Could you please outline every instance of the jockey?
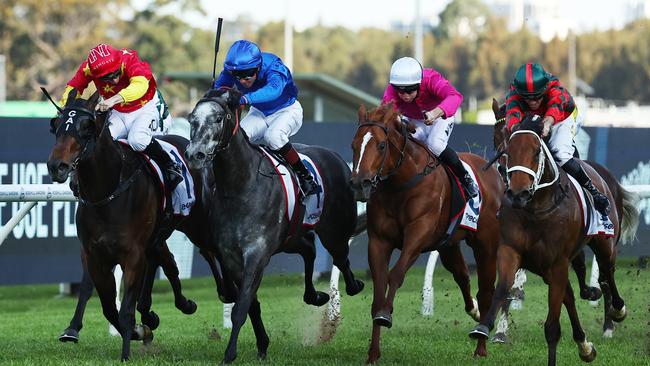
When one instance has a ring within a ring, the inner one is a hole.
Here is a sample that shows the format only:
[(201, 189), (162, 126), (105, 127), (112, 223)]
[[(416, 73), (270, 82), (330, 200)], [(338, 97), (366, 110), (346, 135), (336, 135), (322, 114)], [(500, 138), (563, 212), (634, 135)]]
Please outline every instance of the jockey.
[(227, 87), (235, 87), (243, 93), (240, 99), (240, 106), (250, 105), (249, 113), (243, 118), (240, 125), (251, 142), (261, 141), (265, 143), (287, 161), (300, 179), (301, 188), (305, 196), (317, 193), (318, 187), (314, 179), (301, 160), (296, 150), (289, 141), (289, 137), (295, 135), (302, 125), (303, 110), (297, 98), (298, 90), (293, 81), (291, 73), (279, 57), (271, 53), (261, 52), (256, 44), (247, 40), (237, 40), (230, 48), (225, 58), (224, 69), (214, 84), (212, 88)]
[(415, 59), (410, 57), (404, 57), (395, 61), (391, 67), (389, 84), (384, 92), (382, 103), (394, 103), (396, 109), (402, 114), (415, 122), (416, 130), (413, 137), (426, 143), (431, 152), (450, 168), (459, 179), (467, 195), (472, 198), (478, 196), (478, 189), (463, 165), (457, 154), (448, 144), (449, 137), (453, 129), (455, 120), (454, 116), (463, 99), (462, 95), (439, 73), (431, 68), (422, 68), (421, 64)]
[(509, 92), (506, 98), (506, 127), (510, 132), (513, 127), (522, 120), (525, 114), (535, 114), (543, 116), (543, 128), (541, 137), (546, 138), (552, 132), (548, 144), (556, 160), (563, 169), (577, 180), (593, 196), (595, 208), (603, 215), (608, 215), (610, 208), (609, 199), (596, 188), (580, 164), (574, 157), (575, 145), (573, 139), (578, 126), (583, 122), (572, 97), (555, 76), (546, 72), (540, 64), (528, 63), (521, 66), (517, 71)]
[(113, 109), (108, 119), (111, 136), (115, 139), (125, 138), (132, 149), (146, 154), (160, 165), (166, 185), (172, 190), (183, 180), (180, 166), (172, 160), (153, 136), (168, 114), (165, 103), (157, 89), (156, 82), (147, 63), (139, 59), (135, 50), (116, 49), (107, 44), (99, 44), (90, 50), (88, 57), (80, 66), (74, 76), (67, 84), (61, 103), (65, 105), (70, 91), (75, 88), (80, 96), (92, 80), (102, 97), (95, 108), (102, 112)]

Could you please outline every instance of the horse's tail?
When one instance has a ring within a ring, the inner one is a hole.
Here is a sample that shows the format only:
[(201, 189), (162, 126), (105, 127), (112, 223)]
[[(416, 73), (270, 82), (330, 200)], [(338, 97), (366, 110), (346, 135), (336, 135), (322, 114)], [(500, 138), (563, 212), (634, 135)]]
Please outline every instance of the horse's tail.
[(367, 226), (367, 215), (365, 211), (363, 213), (357, 216), (356, 225), (354, 232), (352, 236), (356, 236), (360, 234), (366, 230)]
[(637, 207), (637, 204), (640, 198), (638, 194), (625, 189), (619, 184), (623, 199), (622, 217), (620, 225), (621, 227), (621, 235), (619, 241), (623, 244), (631, 243), (635, 239), (638, 225), (639, 223), (639, 211)]

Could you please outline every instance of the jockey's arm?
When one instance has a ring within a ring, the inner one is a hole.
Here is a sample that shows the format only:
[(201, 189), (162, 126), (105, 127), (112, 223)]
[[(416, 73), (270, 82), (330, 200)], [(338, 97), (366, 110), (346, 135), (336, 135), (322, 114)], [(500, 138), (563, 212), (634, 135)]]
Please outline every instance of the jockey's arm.
[(287, 83), (287, 79), (281, 74), (277, 72), (271, 72), (267, 78), (267, 82), (264, 86), (257, 90), (253, 92), (246, 94), (246, 99), (252, 104), (269, 102), (275, 100), (281, 96), (284, 89)]

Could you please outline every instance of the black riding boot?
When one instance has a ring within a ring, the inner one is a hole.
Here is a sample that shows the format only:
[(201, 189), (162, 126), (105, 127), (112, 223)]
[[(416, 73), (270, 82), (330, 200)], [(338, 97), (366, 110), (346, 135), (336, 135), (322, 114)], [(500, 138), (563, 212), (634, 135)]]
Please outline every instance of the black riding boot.
[(562, 167), (565, 171), (576, 179), (580, 185), (586, 189), (592, 196), (594, 201), (594, 205), (597, 211), (603, 215), (607, 216), (610, 211), (610, 204), (608, 198), (595, 187), (579, 162), (573, 158), (569, 159)]
[(451, 147), (447, 146), (438, 157), (443, 163), (449, 167), (452, 171), (459, 179), (468, 197), (473, 198), (478, 195), (478, 189), (463, 165), (457, 154)]
[(173, 191), (177, 185), (181, 183), (183, 179), (181, 168), (177, 163), (172, 160), (155, 138), (152, 138), (151, 143), (147, 146), (143, 152), (156, 161), (160, 166), (163, 173), (163, 178), (165, 181), (165, 185), (168, 186), (170, 191)]
[(318, 186), (314, 180), (314, 179), (300, 159), (297, 152), (291, 143), (287, 143), (277, 151), (289, 164), (299, 178), (301, 189), (306, 197), (307, 196), (318, 193)]

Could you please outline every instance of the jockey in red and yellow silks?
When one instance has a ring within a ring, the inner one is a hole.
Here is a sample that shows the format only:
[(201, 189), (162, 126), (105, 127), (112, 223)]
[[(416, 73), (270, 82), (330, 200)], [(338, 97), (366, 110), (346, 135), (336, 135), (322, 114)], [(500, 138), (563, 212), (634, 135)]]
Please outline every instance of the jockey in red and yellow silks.
[(92, 81), (102, 97), (95, 108), (103, 112), (113, 108), (108, 118), (109, 128), (111, 135), (114, 139), (126, 139), (129, 145), (136, 151), (142, 151), (152, 158), (161, 166), (166, 185), (172, 189), (182, 181), (182, 176), (179, 164), (170, 158), (153, 136), (160, 128), (164, 115), (159, 108), (166, 108), (157, 90), (156, 82), (147, 63), (139, 59), (136, 51), (127, 49), (116, 49), (107, 44), (99, 44), (90, 50), (87, 58), (79, 67), (74, 76), (67, 84), (61, 103), (65, 106), (70, 91), (75, 88), (80, 96), (88, 85)]

